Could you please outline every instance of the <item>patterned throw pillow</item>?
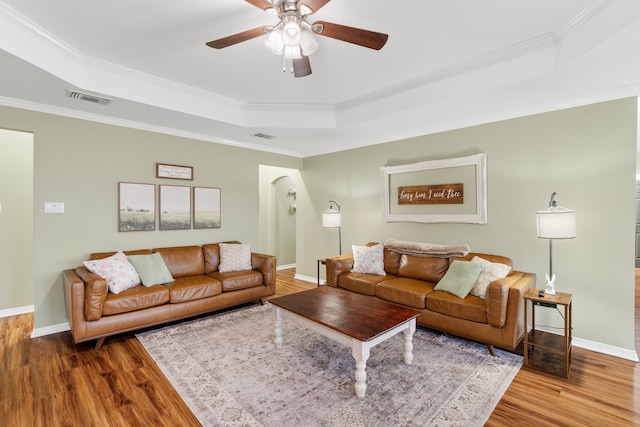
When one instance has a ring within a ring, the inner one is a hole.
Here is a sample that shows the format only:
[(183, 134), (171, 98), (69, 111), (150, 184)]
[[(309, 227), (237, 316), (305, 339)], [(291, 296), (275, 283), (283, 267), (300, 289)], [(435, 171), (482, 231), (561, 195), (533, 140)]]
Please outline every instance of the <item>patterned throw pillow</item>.
[(494, 263), (477, 256), (475, 256), (470, 262), (482, 264), (482, 269), (474, 286), (471, 290), (470, 293), (483, 299), (485, 298), (486, 290), (491, 282), (506, 277), (511, 271), (511, 267), (505, 264), (499, 263)]
[(383, 253), (384, 249), (382, 244), (371, 246), (358, 246), (354, 245), (352, 246), (354, 262), (351, 272), (357, 273), (370, 274), (385, 276)]
[(83, 263), (87, 269), (93, 273), (98, 275), (106, 280), (110, 292), (117, 294), (127, 289), (141, 284), (141, 280), (135, 269), (121, 250), (115, 254), (106, 258), (98, 260), (84, 261)]
[(251, 252), (250, 245), (246, 244), (229, 244), (219, 243), (220, 251), (220, 263), (218, 269), (219, 272), (228, 272), (252, 270), (251, 259)]

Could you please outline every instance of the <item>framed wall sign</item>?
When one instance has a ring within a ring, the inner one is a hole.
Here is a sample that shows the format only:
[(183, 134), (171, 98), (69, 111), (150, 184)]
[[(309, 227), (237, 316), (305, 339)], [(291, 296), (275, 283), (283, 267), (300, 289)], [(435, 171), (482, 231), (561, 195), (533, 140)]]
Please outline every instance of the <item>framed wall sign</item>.
[(151, 231), (155, 230), (155, 219), (156, 193), (154, 184), (141, 184), (137, 183), (119, 182), (119, 189), (118, 224), (118, 231)]
[(166, 178), (186, 180), (193, 180), (193, 167), (185, 166), (174, 165), (168, 164), (156, 163), (156, 176), (159, 178)]
[(435, 223), (452, 222), (487, 224), (486, 165), (486, 153), (480, 153), (472, 156), (427, 161), (405, 165), (384, 167), (380, 168), (382, 201), (383, 207), (383, 220), (387, 222), (405, 221), (410, 222)]
[(191, 228), (191, 187), (187, 186), (182, 186), (160, 185), (160, 230), (179, 230)]
[(220, 188), (193, 187), (193, 201), (194, 205), (193, 214), (193, 228), (196, 229), (217, 228), (221, 228), (221, 192)]

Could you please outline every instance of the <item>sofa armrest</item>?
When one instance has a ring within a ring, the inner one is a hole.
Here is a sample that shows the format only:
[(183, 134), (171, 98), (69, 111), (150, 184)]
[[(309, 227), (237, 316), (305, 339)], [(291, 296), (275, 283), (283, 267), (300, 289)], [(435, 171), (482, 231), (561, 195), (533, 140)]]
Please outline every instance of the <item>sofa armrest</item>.
[(251, 259), (252, 269), (259, 271), (263, 274), (264, 285), (270, 287), (273, 293), (275, 293), (275, 289), (277, 260), (275, 256), (266, 254), (256, 253), (252, 252)]
[(341, 274), (345, 273), (350, 272), (353, 267), (354, 260), (353, 259), (353, 254), (347, 254), (343, 255), (326, 258), (326, 285), (334, 287), (337, 287), (338, 278)]
[[(503, 328), (510, 316), (516, 316), (520, 315), (520, 307), (523, 300), (523, 295), (531, 288), (535, 286), (535, 275), (531, 273), (527, 273), (514, 271), (506, 277), (490, 283), (487, 289), (485, 299), (487, 311), (488, 323), (493, 326)], [(520, 321), (520, 319), (510, 319), (513, 320)]]
[(67, 320), (75, 342), (78, 337), (83, 338), (86, 332), (86, 322), (84, 314), (85, 296), (85, 283), (78, 275), (74, 268), (62, 272), (65, 305)]
[(104, 278), (91, 272), (85, 267), (80, 267), (75, 270), (77, 275), (84, 283), (84, 316), (87, 321), (92, 321), (100, 319), (102, 317), (103, 307), (108, 294), (108, 286)]

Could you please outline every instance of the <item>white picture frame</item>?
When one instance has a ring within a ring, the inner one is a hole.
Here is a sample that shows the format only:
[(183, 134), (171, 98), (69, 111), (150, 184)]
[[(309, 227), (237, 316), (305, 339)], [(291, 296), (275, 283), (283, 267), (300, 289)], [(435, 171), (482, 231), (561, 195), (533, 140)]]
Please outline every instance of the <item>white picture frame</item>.
[[(384, 222), (456, 223), (465, 223), (486, 224), (488, 220), (487, 215), (486, 153), (479, 153), (474, 155), (440, 160), (431, 160), (405, 165), (380, 167), (381, 195), (383, 209), (382, 218)], [(397, 194), (398, 187), (411, 183), (418, 185), (429, 184), (443, 184), (442, 180), (450, 182), (463, 182), (465, 187), (465, 203), (460, 205), (400, 206), (393, 195)]]

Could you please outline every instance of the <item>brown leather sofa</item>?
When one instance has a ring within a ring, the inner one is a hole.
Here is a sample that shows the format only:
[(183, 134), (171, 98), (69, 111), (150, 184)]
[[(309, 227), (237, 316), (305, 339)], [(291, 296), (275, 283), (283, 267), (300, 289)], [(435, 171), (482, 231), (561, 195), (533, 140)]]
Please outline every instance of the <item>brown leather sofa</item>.
[[(126, 255), (160, 254), (175, 281), (164, 285), (145, 286), (139, 285), (116, 294), (109, 292), (106, 281), (83, 266), (63, 271), (64, 292), (67, 317), (75, 344), (97, 338), (96, 349), (100, 347), (108, 336), (185, 318), (257, 300), (262, 303), (262, 298), (275, 294), (276, 256), (251, 253), (252, 271), (219, 272), (220, 256), (219, 243), (197, 246), (169, 247), (125, 252)], [(116, 252), (90, 254), (90, 260), (106, 258)]]
[[(326, 258), (326, 282), (328, 286), (339, 287), (363, 294), (373, 295), (391, 302), (419, 310), (421, 314), (417, 319), (418, 325), (485, 344), (493, 355), (493, 346), (513, 351), (524, 337), (523, 296), (529, 288), (535, 287), (535, 274), (511, 270), (507, 277), (490, 282), (484, 299), (471, 295), (461, 298), (440, 290), (434, 290), (438, 280), (442, 278), (453, 260), (470, 260), (477, 255), (491, 262), (503, 263), (512, 266), (511, 259), (501, 256), (477, 253), (470, 253), (463, 257), (439, 258), (402, 254), (388, 250), (385, 246), (383, 258), (386, 276), (350, 272), (354, 262), (352, 254)], [(429, 275), (438, 279), (433, 281), (424, 280)]]

